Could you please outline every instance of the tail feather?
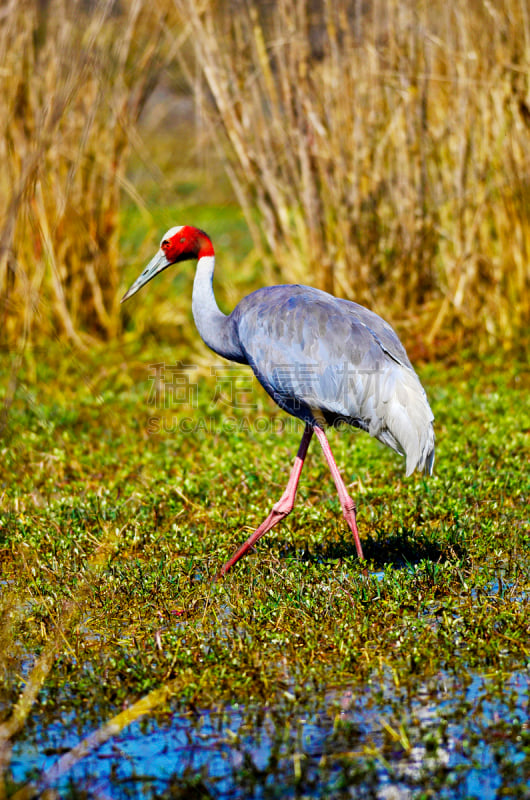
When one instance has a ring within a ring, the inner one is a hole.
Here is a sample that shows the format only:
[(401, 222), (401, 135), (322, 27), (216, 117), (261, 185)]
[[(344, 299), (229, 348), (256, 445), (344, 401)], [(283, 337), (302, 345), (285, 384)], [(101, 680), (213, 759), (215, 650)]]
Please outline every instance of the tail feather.
[(434, 418), (424, 390), (414, 371), (397, 364), (383, 376), (380, 386), (380, 393), (376, 411), (376, 417), (379, 424), (378, 429), (370, 432), (378, 439), (396, 451), (406, 456), (406, 476), (411, 475), (417, 468), (431, 475), (434, 463), (435, 443), (433, 424)]

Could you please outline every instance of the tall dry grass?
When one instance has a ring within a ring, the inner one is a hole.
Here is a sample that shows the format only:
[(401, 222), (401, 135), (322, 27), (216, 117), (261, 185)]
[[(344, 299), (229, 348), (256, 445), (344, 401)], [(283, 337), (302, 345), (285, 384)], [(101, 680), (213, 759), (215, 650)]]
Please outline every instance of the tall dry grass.
[(0, 15), (0, 341), (6, 347), (52, 335), (65, 335), (80, 346), (83, 334), (107, 337), (116, 333), (120, 320), (117, 312), (119, 193), (127, 189), (126, 168), (130, 137), (146, 99), (155, 85), (164, 50), (160, 38), (165, 16), (143, 0), (115, 3), (109, 0), (87, 3), (82, 0), (7, 0)]
[[(7, 0), (0, 13), (0, 341), (4, 345), (59, 334), (81, 345), (86, 336), (111, 337), (118, 331), (119, 206), (122, 192), (136, 193), (127, 178), (131, 137), (137, 137), (136, 121), (163, 72), (166, 101), (172, 89), (168, 66), (177, 73), (176, 91), (182, 91), (182, 73), (194, 97), (199, 128), (189, 134), (206, 149), (205, 135), (217, 145), (265, 269), (264, 281), (305, 281), (369, 304), (393, 318), (408, 320), (428, 344), (472, 334), (487, 346), (499, 341), (512, 345), (527, 327), (529, 307), (530, 191), (530, 13), (526, 0), (456, 0), (452, 4), (411, 0), (222, 0), (93, 0)], [(164, 158), (164, 170), (182, 158), (183, 144), (174, 136), (174, 159)], [(179, 202), (160, 193), (160, 203)]]
[(271, 3), (175, 0), (188, 33), (191, 52), (181, 50), (181, 63), (210, 132), (218, 144), (255, 243), (268, 267), (268, 280), (309, 281), (329, 290), (374, 305), (396, 318), (408, 317), (431, 345), (448, 331), (450, 337), (470, 331), (486, 344), (516, 341), (528, 323), (530, 229), (530, 13), (526, 0), (456, 0), (452, 3), (411, 0), (281, 0)]

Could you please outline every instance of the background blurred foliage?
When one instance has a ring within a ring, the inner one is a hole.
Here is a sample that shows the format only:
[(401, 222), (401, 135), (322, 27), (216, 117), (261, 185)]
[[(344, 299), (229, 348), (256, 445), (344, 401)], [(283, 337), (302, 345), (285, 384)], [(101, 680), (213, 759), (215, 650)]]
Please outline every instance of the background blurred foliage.
[[(518, 346), (527, 329), (529, 296), (530, 196), (530, 26), (528, 6), (520, 0), (457, 2), (284, 0), (274, 2), (169, 0), (84, 0), (9, 0), (0, 18), (0, 283), (3, 344), (11, 347), (66, 336), (79, 347), (118, 335), (122, 324), (118, 306), (120, 291), (150, 255), (166, 225), (182, 222), (206, 224), (223, 257), (221, 304), (229, 309), (244, 291), (266, 282), (307, 282), (365, 303), (393, 320), (416, 355), (445, 354), (464, 341), (479, 349)], [(147, 329), (164, 336), (175, 323), (189, 324), (189, 293), (176, 291), (168, 298), (163, 281), (134, 306), (134, 322), (126, 315), (124, 324), (132, 336)]]
[[(429, 346), (441, 345), (440, 338), (474, 334), (482, 344), (515, 341), (528, 320), (529, 177), (530, 119), (528, 82), (530, 34), (528, 11), (525, 2), (409, 2), (386, 0), (366, 3), (286, 0), (268, 4), (233, 3), (216, 13), (189, 0), (178, 0), (190, 28), (197, 68), (207, 91), (194, 93), (227, 160), (229, 173), (257, 249), (268, 269), (267, 280), (310, 281), (325, 289), (376, 307), (396, 320), (405, 317)], [(192, 74), (181, 57), (181, 67), (191, 82)]]
[(86, 336), (101, 338), (115, 335), (119, 329), (118, 300), (119, 207), (124, 193), (136, 194), (125, 178), (131, 142), (140, 112), (158, 81), (165, 51), (160, 32), (165, 21), (162, 12), (144, 1), (120, 5), (105, 0), (92, 4), (83, 2), (15, 0), (5, 5), (0, 20), (0, 186), (0, 269), (2, 336), (5, 344), (42, 340), (42, 336), (65, 335), (81, 346)]

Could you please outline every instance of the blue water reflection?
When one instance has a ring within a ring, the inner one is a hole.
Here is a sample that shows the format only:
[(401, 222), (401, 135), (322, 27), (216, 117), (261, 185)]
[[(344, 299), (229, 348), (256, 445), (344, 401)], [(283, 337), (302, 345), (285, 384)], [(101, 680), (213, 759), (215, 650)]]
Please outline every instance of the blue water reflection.
[[(86, 798), (177, 797), (195, 798), (368, 797), (380, 800), (404, 800), (420, 797), (495, 799), (499, 796), (530, 797), (526, 782), (530, 769), (529, 699), (530, 671), (519, 671), (502, 677), (473, 675), (462, 678), (441, 674), (420, 686), (412, 698), (388, 680), (359, 688), (335, 689), (304, 707), (287, 701), (270, 707), (241, 708), (234, 706), (195, 713), (176, 711), (133, 723), (126, 730), (78, 763), (59, 783), (60, 796), (82, 796)], [(50, 768), (59, 756), (91, 732), (70, 713), (44, 728), (37, 725), (13, 746), (12, 778), (17, 785)]]

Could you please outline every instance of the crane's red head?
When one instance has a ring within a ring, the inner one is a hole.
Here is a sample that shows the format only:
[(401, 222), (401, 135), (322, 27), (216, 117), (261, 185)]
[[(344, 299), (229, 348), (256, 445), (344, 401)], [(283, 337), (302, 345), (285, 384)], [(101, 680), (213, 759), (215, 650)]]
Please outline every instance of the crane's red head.
[(162, 239), (159, 251), (128, 290), (120, 302), (123, 302), (134, 294), (151, 279), (171, 265), (181, 261), (209, 256), (214, 257), (214, 251), (211, 241), (205, 232), (192, 226), (177, 226), (169, 229)]
[(190, 226), (180, 226), (169, 229), (162, 239), (161, 244), (161, 249), (170, 263), (196, 258), (214, 254), (213, 248), (210, 240), (205, 232), (197, 228)]

